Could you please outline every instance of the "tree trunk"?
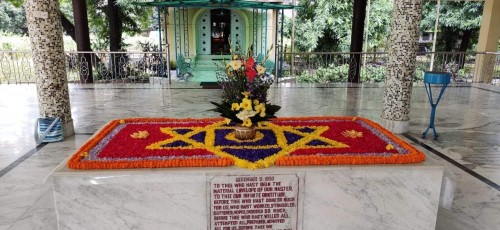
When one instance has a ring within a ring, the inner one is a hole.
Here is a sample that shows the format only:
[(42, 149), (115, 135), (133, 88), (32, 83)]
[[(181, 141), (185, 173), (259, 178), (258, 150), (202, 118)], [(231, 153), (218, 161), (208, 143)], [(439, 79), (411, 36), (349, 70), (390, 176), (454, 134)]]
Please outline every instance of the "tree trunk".
[(460, 44), (459, 51), (462, 52), (466, 52), (469, 46), (471, 38), (473, 34), (473, 30), (464, 30), (462, 34), (461, 42)]
[(64, 32), (70, 36), (76, 43), (77, 41), (77, 40), (75, 36), (75, 27), (66, 17), (60, 10), (59, 13), (62, 25)]
[[(108, 0), (107, 11), (108, 20), (109, 26), (109, 45), (110, 51), (122, 51), (121, 40), (122, 42), (122, 37), (123, 23), (120, 16), (121, 11), (115, 0)], [(112, 78), (118, 79), (126, 77), (124, 68), (127, 61), (126, 55), (122, 54), (111, 54), (111, 59), (109, 64), (112, 71)]]
[[(78, 51), (91, 51), (87, 13), (87, 5), (86, 1), (76, 0), (72, 0), (73, 9), (75, 24), (75, 33), (77, 48)], [(78, 56), (80, 72), (80, 83), (93, 83), (92, 64), (92, 59), (91, 53), (86, 53), (80, 54)]]
[[(470, 41), (474, 31), (472, 30), (465, 30), (462, 32), (462, 36), (458, 52), (466, 52), (470, 44)], [(459, 65), (459, 69), (461, 69), (464, 67), (465, 61), (465, 55), (460, 55), (456, 58), (459, 60), (456, 60)]]
[(123, 23), (120, 17), (120, 9), (118, 5), (116, 4), (116, 0), (108, 0), (108, 15), (109, 31), (110, 47), (110, 51), (121, 51), (122, 49), (121, 44)]
[[(363, 42), (364, 23), (365, 19), (366, 11), (367, 0), (354, 0), (353, 9), (353, 17), (352, 26), (351, 41), (350, 52), (362, 52)], [(349, 74), (349, 81), (353, 83), (360, 83), (360, 68), (361, 54), (350, 54)]]

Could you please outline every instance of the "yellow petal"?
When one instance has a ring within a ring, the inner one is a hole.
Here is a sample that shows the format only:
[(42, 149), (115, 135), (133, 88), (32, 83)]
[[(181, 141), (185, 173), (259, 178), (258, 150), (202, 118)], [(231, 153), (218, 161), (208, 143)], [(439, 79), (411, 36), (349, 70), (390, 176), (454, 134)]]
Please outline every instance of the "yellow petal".
[(250, 94), (250, 92), (246, 91), (242, 92), (241, 94), (245, 96), (245, 98), (248, 98)]
[(247, 110), (252, 110), (252, 104), (251, 100), (247, 99), (249, 98), (244, 98), (240, 104), (240, 108)]
[(139, 132), (135, 132), (132, 134), (130, 136), (135, 139), (143, 139), (148, 137), (149, 135), (148, 131), (137, 131)]
[(265, 73), (266, 69), (266, 68), (260, 65), (258, 65), (257, 64), (256, 69), (258, 73), (258, 75), (261, 75)]
[(88, 152), (84, 152), (80, 155), (84, 158), (88, 158), (88, 154), (89, 156)]
[(252, 125), (252, 123), (250, 119), (250, 118), (248, 118), (244, 120), (242, 126), (249, 127), (253, 126)]
[(231, 107), (231, 110), (236, 111), (240, 110), (240, 105), (237, 103), (233, 103)]
[(389, 143), (386, 147), (386, 150), (390, 150), (394, 149), (394, 146), (390, 144)]

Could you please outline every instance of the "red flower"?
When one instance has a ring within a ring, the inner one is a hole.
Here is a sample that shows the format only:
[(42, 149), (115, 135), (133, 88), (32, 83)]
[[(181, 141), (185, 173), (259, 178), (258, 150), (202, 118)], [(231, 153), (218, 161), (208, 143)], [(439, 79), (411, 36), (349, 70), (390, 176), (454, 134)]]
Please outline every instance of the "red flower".
[(246, 71), (246, 75), (249, 81), (252, 82), (253, 82), (256, 75), (257, 75), (257, 71), (254, 69), (253, 68), (249, 69), (247, 67)]
[(251, 57), (249, 57), (246, 62), (245, 67), (246, 65), (246, 69), (254, 69), (255, 62), (253, 58)]
[(255, 64), (255, 62), (253, 58), (251, 57), (249, 57), (246, 62), (245, 64), (246, 70), (246, 75), (249, 81), (252, 82), (257, 74), (257, 72), (254, 66)]

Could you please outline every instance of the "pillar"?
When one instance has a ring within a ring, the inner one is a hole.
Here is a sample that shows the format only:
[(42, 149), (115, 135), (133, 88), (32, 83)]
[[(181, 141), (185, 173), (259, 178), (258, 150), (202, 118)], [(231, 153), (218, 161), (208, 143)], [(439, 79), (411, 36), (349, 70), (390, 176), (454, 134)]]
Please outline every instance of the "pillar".
[(410, 102), (412, 90), (413, 74), (415, 69), (416, 55), (418, 48), (419, 27), (423, 3), (423, 0), (400, 0), (394, 1), (390, 35), (388, 45), (388, 60), (386, 70), (386, 77), (382, 117), (382, 123), (384, 127), (393, 132), (399, 134), (408, 132), (409, 126)]
[(65, 64), (65, 55), (63, 45), (63, 38), (59, 12), (59, 0), (47, 0), (43, 1), (37, 0), (26, 0), (24, 3), (29, 34), (30, 38), (36, 77), (37, 92), (40, 115), (42, 117), (53, 117), (60, 116), (63, 122), (63, 131), (65, 136), (69, 136), (74, 135), (74, 128), (71, 113), (67, 78)]
[[(498, 25), (500, 22), (500, 0), (486, 0), (484, 3), (483, 13), (482, 18), (480, 31), (477, 48), (476, 52), (497, 52), (498, 47), (498, 43), (500, 36), (500, 28)], [(473, 78), (473, 82), (492, 83), (493, 72), (495, 64), (496, 55), (488, 54), (476, 54), (475, 73)]]

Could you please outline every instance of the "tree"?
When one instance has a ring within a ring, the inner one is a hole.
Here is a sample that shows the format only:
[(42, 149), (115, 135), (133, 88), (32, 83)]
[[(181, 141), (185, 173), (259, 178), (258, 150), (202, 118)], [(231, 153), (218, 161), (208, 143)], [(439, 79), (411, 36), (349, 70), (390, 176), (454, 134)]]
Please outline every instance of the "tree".
[[(295, 43), (299, 51), (337, 51), (343, 39), (348, 39), (351, 27), (352, 8), (352, 4), (351, 0), (340, 0), (336, 1), (322, 0), (300, 0), (299, 5), (301, 8), (298, 9), (295, 23), (302, 26), (296, 27)], [(289, 34), (290, 26), (287, 26), (288, 31), (285, 33)], [(289, 25), (290, 21), (286, 23)]]
[[(466, 51), (471, 48), (471, 44), (476, 43), (480, 26), (483, 7), (483, 2), (453, 2), (449, 1), (441, 5), (438, 29), (438, 34), (436, 47), (436, 51)], [(421, 31), (425, 32), (434, 30), (436, 15), (436, 2), (425, 2), (421, 24)]]
[(370, 9), (369, 22), (367, 25), (365, 23), (366, 31), (368, 35), (367, 46), (368, 44), (368, 51), (377, 52), (381, 48), (385, 48), (388, 36), (389, 36), (391, 24), (393, 5), (393, 0), (372, 0), (371, 2)]
[[(297, 10), (296, 25), (301, 25), (296, 27), (295, 43), (298, 51), (323, 51), (327, 52), (338, 51), (348, 51), (350, 46), (351, 32), (351, 25), (353, 14), (353, 0), (300, 0), (299, 5), (302, 7)], [(390, 23), (392, 12), (392, 0), (371, 0), (370, 24), (367, 29), (369, 46), (372, 50), (384, 46), (390, 29)], [(285, 36), (290, 37), (291, 31), (291, 19), (285, 20)]]
[(28, 29), (26, 23), (26, 19), (24, 11), (22, 8), (17, 7), (10, 2), (0, 1), (0, 31), (16, 34), (24, 35), (28, 33)]
[(98, 40), (94, 43), (94, 47), (98, 49), (102, 49), (109, 47), (110, 51), (115, 51), (124, 50), (125, 45), (122, 38), (123, 33), (133, 35), (149, 28), (151, 22), (150, 17), (153, 12), (153, 8), (137, 6), (133, 4), (134, 0), (87, 0), (89, 18), (89, 22), (91, 26), (91, 32), (97, 36)]
[[(137, 6), (133, 4), (134, 0), (86, 0), (90, 31), (97, 36), (97, 40), (93, 43), (94, 49), (101, 50), (111, 48), (114, 50), (122, 50), (125, 45), (122, 40), (122, 33), (134, 35), (143, 30), (148, 29), (151, 23), (150, 18), (153, 12), (153, 8)], [(60, 0), (60, 10), (61, 20), (64, 32), (71, 37), (76, 43), (75, 30), (71, 0)], [(17, 10), (24, 12), (24, 9), (22, 8), (23, 0), (6, 0)], [(110, 28), (117, 28), (116, 33), (113, 33), (112, 46), (111, 44)], [(110, 14), (118, 16), (110, 21), (108, 8), (114, 9)], [(6, 3), (2, 0), (0, 6)], [(27, 27), (25, 26), (25, 32), (27, 35)], [(3, 19), (0, 11), (0, 20)], [(18, 26), (17, 28), (22, 28), (22, 26)], [(9, 19), (12, 17), (4, 17)], [(25, 25), (25, 23), (20, 24)]]
[[(75, 34), (75, 29), (73, 24), (71, 20), (67, 16), (69, 11), (67, 5), (70, 0), (61, 0), (60, 14), (62, 26), (65, 33), (71, 37), (76, 43)], [(21, 34), (27, 34), (28, 32), (26, 22), (24, 9), (22, 6), (24, 0), (9, 0), (1, 2), (0, 1), (0, 5), (7, 4), (11, 4), (11, 6), (14, 6), (15, 10), (22, 13), (23, 20), (17, 25), (13, 24), (7, 24), (7, 26), (13, 26), (22, 30)], [(0, 18), (2, 13), (2, 12), (6, 12), (0, 8)], [(3, 26), (4, 21), (0, 19), (0, 21)], [(9, 21), (5, 21), (5, 23), (9, 23)], [(73, 15), (70, 12), (69, 15)]]

